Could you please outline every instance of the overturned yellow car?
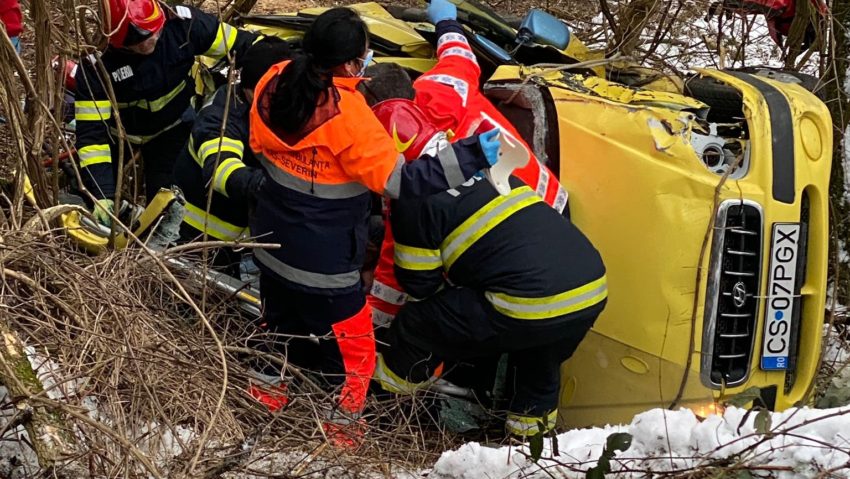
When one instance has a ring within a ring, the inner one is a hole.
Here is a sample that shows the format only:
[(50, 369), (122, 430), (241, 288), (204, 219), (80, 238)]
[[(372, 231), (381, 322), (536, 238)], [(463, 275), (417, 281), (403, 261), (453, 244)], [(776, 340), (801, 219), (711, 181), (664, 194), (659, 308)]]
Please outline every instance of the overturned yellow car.
[[(547, 42), (548, 31), (517, 47), (516, 36), (526, 24), (505, 20), (489, 9), (471, 1), (458, 1), (459, 16), (488, 79), (482, 89), (514, 124), (569, 191), (571, 217), (601, 252), (607, 266), (610, 296), (607, 308), (575, 355), (562, 367), (561, 424), (573, 426), (629, 421), (635, 413), (654, 407), (689, 407), (699, 414), (711, 413), (724, 399), (753, 387), (759, 388), (761, 404), (777, 411), (805, 401), (815, 376), (819, 356), (825, 297), (828, 219), (827, 194), (831, 157), (831, 121), (825, 105), (790, 76), (704, 69), (690, 79), (662, 78), (628, 82), (640, 76), (641, 68), (601, 60), (573, 36), (566, 42)], [(390, 8), (371, 3), (352, 6), (365, 18), (378, 61), (399, 63), (415, 77), (434, 65), (433, 30), (416, 9)], [(243, 26), (287, 39), (294, 45), (322, 8), (286, 15), (242, 17)]]

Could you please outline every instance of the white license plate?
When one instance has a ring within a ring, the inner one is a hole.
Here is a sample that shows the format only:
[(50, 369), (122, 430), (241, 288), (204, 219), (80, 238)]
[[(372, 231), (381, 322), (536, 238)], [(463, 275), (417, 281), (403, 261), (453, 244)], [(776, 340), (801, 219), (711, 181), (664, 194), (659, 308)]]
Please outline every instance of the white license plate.
[(766, 293), (767, 297), (764, 320), (764, 339), (761, 363), (761, 370), (787, 370), (790, 347), (791, 323), (794, 311), (794, 292), (796, 280), (800, 223), (774, 223), (773, 227), (770, 252), (770, 263)]

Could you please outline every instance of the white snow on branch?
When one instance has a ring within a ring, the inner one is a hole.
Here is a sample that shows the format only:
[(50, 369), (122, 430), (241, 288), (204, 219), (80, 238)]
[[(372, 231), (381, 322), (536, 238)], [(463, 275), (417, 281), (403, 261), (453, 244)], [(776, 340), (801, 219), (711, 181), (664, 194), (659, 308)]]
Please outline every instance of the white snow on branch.
[(431, 479), (518, 478), (584, 478), (587, 469), (595, 466), (609, 435), (616, 432), (627, 432), (633, 435), (633, 443), (627, 451), (619, 452), (611, 464), (618, 477), (651, 477), (653, 473), (687, 471), (693, 468), (726, 464), (740, 464), (749, 467), (757, 477), (762, 470), (779, 479), (810, 478), (824, 471), (832, 471), (832, 477), (850, 477), (850, 407), (826, 409), (793, 408), (781, 413), (771, 413), (770, 434), (759, 434), (754, 423), (756, 414), (740, 408), (730, 407), (721, 415), (712, 415), (701, 422), (689, 409), (674, 411), (655, 409), (637, 415), (630, 425), (572, 430), (557, 436), (558, 454), (553, 456), (550, 440), (545, 440), (542, 458), (536, 464), (531, 460), (528, 446), (491, 448), (473, 442), (444, 453), (427, 476)]

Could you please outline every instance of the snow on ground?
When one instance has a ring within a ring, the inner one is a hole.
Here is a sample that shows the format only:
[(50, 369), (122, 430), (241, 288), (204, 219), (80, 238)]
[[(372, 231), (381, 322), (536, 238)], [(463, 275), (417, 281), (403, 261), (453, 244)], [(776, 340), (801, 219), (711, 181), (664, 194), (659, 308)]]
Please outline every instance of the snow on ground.
[[(618, 452), (611, 462), (612, 471), (620, 477), (651, 477), (652, 473), (679, 472), (720, 463), (745, 465), (754, 469), (752, 475), (784, 479), (808, 478), (830, 470), (830, 477), (850, 477), (850, 406), (827, 409), (799, 408), (760, 416), (741, 408), (729, 407), (720, 415), (713, 415), (701, 420), (686, 408), (676, 411), (653, 409), (637, 415), (630, 424), (570, 430), (557, 436), (557, 454), (553, 453), (551, 440), (545, 440), (541, 459), (536, 463), (531, 459), (529, 445), (495, 448), (472, 442), (443, 453), (431, 469), (422, 471), (386, 470), (387, 465), (365, 463), (356, 470), (341, 465), (319, 449), (294, 452), (252, 450), (247, 443), (244, 450), (251, 455), (244, 472), (224, 474), (227, 479), (253, 479), (287, 471), (297, 471), (297, 475), (340, 479), (357, 477), (378, 478), (388, 476), (409, 479), (455, 479), (584, 478), (586, 469), (595, 467), (610, 434), (626, 432), (632, 436), (632, 444), (627, 450)], [(159, 464), (180, 454), (196, 435), (190, 428), (178, 427), (173, 431), (152, 423), (140, 432), (138, 446), (155, 458)], [(38, 470), (36, 459), (21, 437), (27, 434), (20, 428), (6, 432), (0, 442), (0, 477), (28, 478)], [(63, 385), (57, 380), (57, 365), (28, 348), (27, 353), (41, 380), (50, 390), (49, 395), (59, 400), (70, 400), (75, 394), (76, 384)], [(827, 329), (825, 333), (824, 364), (840, 370), (833, 381), (845, 381), (850, 388), (850, 368), (838, 369), (850, 361), (850, 348), (834, 332)], [(98, 411), (95, 402), (86, 405), (92, 418), (108, 424), (109, 420)], [(8, 405), (0, 411), (0, 430), (14, 412)], [(6, 390), (0, 386), (0, 403), (6, 403)]]
[(468, 443), (453, 451), (445, 452), (427, 475), (428, 479), (527, 478), (584, 478), (587, 469), (595, 466), (609, 435), (616, 432), (627, 432), (634, 437), (629, 450), (619, 452), (611, 462), (612, 472), (619, 472), (618, 477), (646, 477), (648, 472), (686, 471), (695, 467), (708, 465), (717, 459), (738, 457), (741, 463), (754, 468), (755, 476), (761, 466), (779, 479), (810, 478), (825, 470), (833, 471), (833, 477), (850, 477), (850, 407), (820, 410), (803, 408), (770, 414), (773, 435), (757, 434), (756, 414), (748, 414), (744, 409), (729, 407), (722, 416), (713, 414), (701, 422), (689, 409), (674, 411), (655, 409), (637, 415), (629, 425), (572, 430), (557, 436), (558, 456), (553, 456), (550, 440), (545, 440), (543, 455), (537, 464), (530, 460), (528, 446), (491, 448), (475, 443)]
[[(823, 361), (823, 372), (830, 374), (826, 377), (828, 383), (822, 397), (818, 401), (817, 406), (824, 407), (842, 406), (850, 403), (850, 344), (842, 338), (835, 329), (825, 326), (824, 334), (825, 342)], [(836, 306), (836, 318), (843, 318), (847, 315), (846, 307)]]
[[(720, 415), (712, 415), (702, 421), (689, 410), (654, 409), (635, 416), (631, 424), (571, 430), (557, 436), (558, 455), (553, 455), (551, 442), (546, 439), (541, 459), (537, 464), (531, 460), (529, 446), (490, 448), (473, 442), (444, 453), (427, 475), (428, 479), (584, 478), (587, 469), (595, 466), (608, 437), (614, 433), (626, 432), (634, 437), (629, 450), (619, 452), (611, 462), (612, 471), (621, 473), (616, 477), (646, 477), (646, 472), (681, 471), (709, 464), (719, 459), (737, 457), (742, 463), (780, 479), (811, 478), (824, 471), (833, 470), (831, 477), (850, 477), (850, 405), (828, 409), (790, 409), (781, 413), (769, 413), (770, 423), (758, 422), (757, 415), (740, 408), (729, 407)], [(825, 325), (824, 334), (824, 365), (837, 371), (831, 382), (833, 388), (843, 391), (850, 390), (850, 345)], [(843, 404), (848, 404), (843, 395), (839, 394)], [(769, 435), (759, 434), (769, 430)]]
[[(79, 397), (77, 391), (83, 389), (86, 378), (69, 381), (63, 380), (59, 365), (54, 361), (38, 353), (35, 348), (28, 345), (25, 349), (29, 361), (50, 399), (76, 404), (88, 411), (89, 417), (107, 425), (111, 425), (111, 419), (97, 408), (97, 400), (91, 396)], [(183, 453), (185, 445), (190, 443), (197, 435), (195, 431), (186, 426), (178, 425), (171, 428), (152, 421), (139, 428), (135, 442), (138, 448), (153, 458), (156, 465), (161, 466), (171, 459)], [(22, 425), (5, 431), (0, 439), (0, 478), (12, 479), (33, 477), (39, 469), (37, 458), (28, 444), (28, 434)], [(9, 421), (14, 418), (15, 408), (10, 403), (7, 389), (0, 384), (0, 430), (4, 430)], [(86, 441), (82, 435), (78, 435), (77, 440)]]
[[(37, 459), (31, 448), (22, 439), (26, 437), (26, 432), (20, 427), (5, 432), (0, 438), (0, 477), (15, 479), (35, 476), (37, 469)], [(8, 422), (14, 417), (15, 410), (8, 402), (8, 390), (0, 385), (0, 429), (5, 429)]]

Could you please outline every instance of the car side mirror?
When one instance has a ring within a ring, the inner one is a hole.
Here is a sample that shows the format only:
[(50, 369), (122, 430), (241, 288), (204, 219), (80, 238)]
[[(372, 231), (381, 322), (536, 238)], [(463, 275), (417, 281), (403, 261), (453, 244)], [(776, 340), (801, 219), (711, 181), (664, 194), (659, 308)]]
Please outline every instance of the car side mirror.
[(566, 24), (557, 18), (539, 9), (531, 9), (523, 20), (517, 33), (516, 42), (520, 44), (534, 43), (551, 46), (561, 50), (565, 49), (569, 43), (570, 39), (570, 31)]

